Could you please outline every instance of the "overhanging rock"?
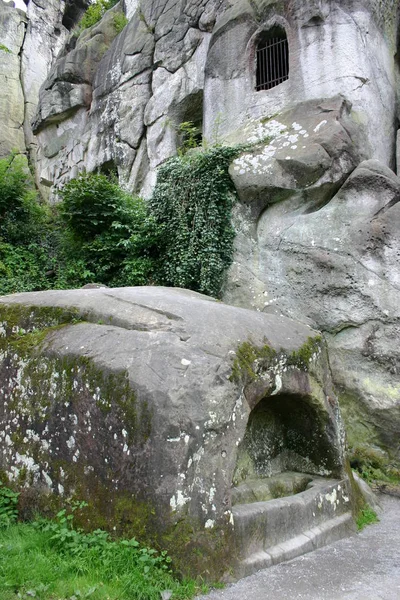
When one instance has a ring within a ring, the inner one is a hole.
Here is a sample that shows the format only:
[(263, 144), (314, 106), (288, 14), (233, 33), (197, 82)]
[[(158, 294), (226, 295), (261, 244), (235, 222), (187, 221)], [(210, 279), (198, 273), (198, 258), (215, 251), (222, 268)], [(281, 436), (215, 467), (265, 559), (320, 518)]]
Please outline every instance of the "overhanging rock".
[[(72, 497), (89, 501), (91, 524), (111, 527), (168, 546), (183, 569), (213, 578), (223, 574), (240, 553), (234, 538), (233, 488), (288, 471), (304, 471), (314, 476), (344, 479), (344, 436), (338, 405), (332, 388), (324, 345), (315, 330), (287, 318), (236, 308), (186, 290), (144, 287), (140, 288), (88, 289), (17, 294), (0, 299), (1, 396), (0, 411), (0, 468), (6, 478), (39, 504), (44, 493), (56, 503)], [(190, 564), (190, 546), (200, 548)]]

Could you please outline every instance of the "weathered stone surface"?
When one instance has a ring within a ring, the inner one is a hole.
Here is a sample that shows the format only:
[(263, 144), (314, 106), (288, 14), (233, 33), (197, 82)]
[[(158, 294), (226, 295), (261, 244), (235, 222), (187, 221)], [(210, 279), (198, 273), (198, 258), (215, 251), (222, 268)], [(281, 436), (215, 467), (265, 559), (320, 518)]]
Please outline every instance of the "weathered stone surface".
[[(313, 329), (285, 318), (227, 306), (191, 291), (151, 288), (92, 289), (21, 294), (0, 298), (1, 332), (1, 422), (0, 467), (13, 482), (63, 495), (78, 494), (92, 503), (93, 512), (113, 520), (122, 500), (130, 501), (131, 521), (141, 520), (141, 531), (156, 521), (160, 536), (176, 521), (206, 536), (223, 531), (222, 553), (229, 561), (229, 537), (231, 529), (231, 488), (237, 459), (251, 411), (262, 400), (277, 407), (293, 406), (295, 415), (304, 415), (290, 425), (290, 409), (284, 422), (293, 441), (270, 452), (286, 452), (290, 463), (302, 455), (310, 473), (344, 476), (344, 435), (337, 404), (331, 385), (325, 352)], [(241, 354), (237, 347), (249, 340), (250, 355)], [(187, 546), (177, 537), (175, 551), (187, 553)], [(264, 347), (264, 358), (251, 356), (255, 347)], [(298, 435), (307, 445), (293, 443)], [(226, 567), (221, 558), (216, 570)], [(140, 516), (139, 508), (147, 507)]]
[(342, 97), (336, 97), (329, 100), (313, 101), (297, 104), (295, 108), (272, 119), (256, 121), (232, 137), (255, 145), (234, 161), (229, 170), (242, 203), (251, 207), (253, 218), (257, 220), (262, 211), (269, 205), (289, 198), (301, 205), (303, 210), (314, 210), (328, 201), (341, 186), (363, 157), (368, 156), (368, 152), (365, 146), (365, 139), (359, 139), (360, 133), (357, 125), (351, 117), (351, 108)]
[[(396, 25), (398, 18), (398, 6), (389, 0), (382, 3), (348, 0), (337, 2), (269, 1), (257, 0), (253, 2), (242, 0), (234, 3), (217, 23), (213, 31), (206, 67), (205, 88), (205, 135), (211, 141), (215, 136), (214, 131), (217, 121), (222, 135), (235, 131), (250, 118), (270, 117), (285, 110), (289, 105), (313, 99), (328, 98), (340, 94), (351, 104), (358, 118), (360, 128), (365, 131), (370, 147), (369, 158), (375, 158), (393, 167), (394, 134), (393, 117), (395, 110), (395, 79)], [(267, 91), (256, 91), (255, 48), (260, 32), (278, 24), (285, 28), (289, 44), (289, 80)]]
[[(322, 207), (314, 207), (289, 198), (266, 208), (252, 230), (252, 247), (245, 239), (245, 232), (240, 234), (235, 263), (231, 272), (232, 282), (227, 290), (226, 299), (234, 303), (280, 313), (299, 319), (308, 319), (309, 323), (325, 332), (330, 352), (330, 362), (335, 383), (339, 391), (350, 440), (353, 445), (374, 442), (398, 456), (398, 433), (400, 425), (400, 385), (399, 354), (397, 341), (399, 333), (399, 282), (400, 264), (399, 215), (400, 181), (391, 170), (376, 161), (366, 161), (359, 165), (334, 197)], [(246, 268), (249, 263), (250, 254), (254, 277)], [(268, 186), (264, 194), (268, 199)]]
[[(231, 134), (247, 127), (254, 119), (266, 119), (295, 105), (341, 95), (358, 128), (362, 144), (356, 144), (356, 151), (362, 149), (364, 158), (375, 158), (390, 166), (394, 167), (396, 92), (395, 67), (397, 6), (391, 1), (380, 3), (349, 0), (334, 3), (293, 1), (221, 2), (217, 0), (154, 1), (139, 5), (136, 0), (131, 0), (123, 6), (131, 22), (106, 52), (101, 37), (85, 32), (78, 41), (76, 49), (67, 45), (54, 70), (60, 78), (75, 83), (94, 79), (93, 100), (86, 124), (79, 140), (74, 135), (76, 115), (61, 111), (65, 130), (70, 131), (70, 146), (82, 145), (84, 160), (78, 163), (64, 148), (48, 161), (47, 136), (40, 136), (42, 151), (38, 165), (40, 175), (45, 181), (51, 170), (57, 187), (62, 185), (71, 172), (85, 168), (91, 170), (113, 161), (118, 169), (121, 183), (148, 195), (154, 185), (156, 167), (175, 153), (180, 141), (179, 124), (190, 119), (201, 126), (204, 113), (204, 133), (209, 143), (232, 139)], [(290, 57), (289, 79), (271, 90), (255, 92), (255, 48), (260, 32), (276, 24), (285, 28), (288, 36)], [(310, 172), (310, 163), (329, 161), (321, 146), (313, 149), (307, 146), (307, 156), (299, 159), (298, 172)], [(336, 140), (340, 145), (348, 142), (343, 131)], [(35, 125), (45, 128), (52, 125), (39, 118)], [(44, 88), (51, 88), (51, 76)], [(97, 57), (104, 54), (104, 58), (99, 64)], [(90, 46), (90, 53), (81, 52)]]
[(72, 13), (67, 21), (71, 27), (81, 13), (86, 0), (69, 0), (66, 5), (58, 0), (47, 0), (46, 2), (35, 0), (27, 2), (26, 13), (14, 7), (14, 3), (6, 3), (0, 0), (0, 40), (11, 52), (1, 51), (1, 72), (4, 79), (1, 88), (4, 92), (0, 97), (2, 130), (0, 140), (0, 155), (4, 156), (12, 150), (28, 151), (33, 164), (36, 157), (36, 141), (32, 132), (31, 123), (39, 98), (39, 91), (67, 37), (68, 30), (64, 24), (64, 18), (70, 9)]
[(0, 0), (0, 42), (10, 51), (0, 50), (0, 89), (7, 90), (6, 94), (1, 94), (0, 107), (1, 134), (0, 141), (0, 156), (6, 156), (12, 149), (25, 150), (25, 144), (23, 128), (24, 118), (24, 100), (20, 77), (20, 66), (19, 55), (25, 34), (26, 18), (23, 12), (16, 9)]

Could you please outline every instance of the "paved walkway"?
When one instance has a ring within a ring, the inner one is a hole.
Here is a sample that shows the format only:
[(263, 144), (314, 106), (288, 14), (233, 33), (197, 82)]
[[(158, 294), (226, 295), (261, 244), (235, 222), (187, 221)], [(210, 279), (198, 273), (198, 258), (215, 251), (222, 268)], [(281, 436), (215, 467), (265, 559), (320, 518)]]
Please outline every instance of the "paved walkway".
[(259, 572), (221, 590), (216, 590), (205, 596), (201, 596), (201, 600), (400, 600), (400, 499), (385, 496), (380, 499), (384, 511), (378, 524), (368, 526), (359, 534), (335, 543), (290, 561)]

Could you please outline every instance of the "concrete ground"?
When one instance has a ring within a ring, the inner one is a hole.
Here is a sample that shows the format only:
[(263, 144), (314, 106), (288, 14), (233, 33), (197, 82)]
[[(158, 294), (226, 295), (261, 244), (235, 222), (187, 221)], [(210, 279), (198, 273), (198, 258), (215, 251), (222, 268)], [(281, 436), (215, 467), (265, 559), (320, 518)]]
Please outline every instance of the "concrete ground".
[(221, 590), (216, 590), (198, 600), (248, 600), (400, 600), (400, 499), (382, 495), (380, 499), (383, 510), (378, 524), (368, 526), (360, 533), (290, 561), (259, 572)]

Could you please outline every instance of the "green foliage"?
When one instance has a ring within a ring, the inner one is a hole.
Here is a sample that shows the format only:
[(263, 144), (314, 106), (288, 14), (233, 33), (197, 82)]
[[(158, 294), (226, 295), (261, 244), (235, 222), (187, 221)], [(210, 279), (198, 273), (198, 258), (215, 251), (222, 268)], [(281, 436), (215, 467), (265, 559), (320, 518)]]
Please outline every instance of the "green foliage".
[(114, 26), (118, 34), (119, 33), (124, 29), (124, 27), (127, 25), (128, 21), (127, 17), (122, 13), (118, 13), (114, 15), (113, 20)]
[(3, 44), (0, 43), (0, 51), (3, 51), (7, 53), (11, 53), (11, 52), (8, 47), (7, 47)]
[(59, 512), (55, 520), (38, 519), (32, 523), (11, 524), (5, 529), (0, 530), (0, 595), (3, 600), (36, 598), (42, 600), (56, 599), (77, 600), (83, 598), (94, 600), (159, 600), (163, 591), (170, 590), (173, 599), (191, 598), (198, 590), (194, 581), (177, 581), (171, 571), (171, 561), (164, 551), (160, 553), (153, 549), (141, 546), (136, 539), (124, 540), (112, 540), (106, 532), (99, 529), (88, 534), (74, 526), (74, 514), (84, 507), (85, 503), (75, 503), (70, 507)]
[(120, 189), (117, 183), (100, 174), (84, 174), (65, 185), (61, 193), (63, 200), (59, 208), (61, 219), (59, 227), (60, 235), (60, 262), (56, 287), (73, 287), (95, 281), (112, 286), (127, 285), (143, 285), (149, 282), (154, 266), (154, 260), (151, 255), (155, 241), (152, 229), (152, 220), (148, 218), (145, 203), (139, 198), (134, 198)]
[(239, 148), (222, 147), (196, 153), (190, 153), (170, 159), (159, 170), (157, 184), (150, 203), (150, 212), (159, 234), (158, 245), (160, 258), (157, 279), (160, 284), (187, 288), (216, 297), (220, 295), (225, 273), (232, 261), (234, 232), (231, 222), (232, 206), (235, 198), (233, 185), (228, 173), (229, 165), (239, 152)]
[(321, 344), (322, 340), (321, 336), (317, 336), (313, 337), (309, 337), (299, 350), (293, 352), (289, 355), (287, 363), (289, 365), (295, 366), (303, 369), (307, 369), (314, 356), (319, 354), (321, 348)]
[(379, 518), (373, 509), (369, 505), (365, 504), (363, 508), (361, 508), (359, 512), (356, 520), (357, 528), (360, 532), (365, 526), (379, 522)]
[(18, 517), (18, 510), (17, 508), (18, 498), (20, 494), (4, 486), (2, 482), (0, 482), (0, 528), (8, 526), (16, 521)]
[(33, 180), (28, 168), (26, 158), (22, 155), (12, 154), (8, 158), (0, 159), (0, 294), (37, 290), (49, 287), (46, 273), (52, 268), (51, 235), (49, 227), (49, 211), (44, 205), (40, 204), (34, 187)]
[(385, 455), (370, 448), (360, 446), (352, 450), (349, 457), (352, 468), (358, 471), (362, 478), (366, 480), (369, 484), (374, 486), (378, 485), (387, 484), (400, 485), (400, 470), (397, 465), (391, 463)]
[[(220, 295), (225, 273), (232, 261), (234, 232), (231, 222), (232, 205), (235, 199), (233, 185), (228, 173), (229, 164), (240, 150), (236, 148), (219, 147), (202, 152), (189, 153), (170, 160), (161, 168), (156, 188), (149, 204), (123, 191), (114, 180), (102, 174), (84, 174), (69, 182), (60, 193), (62, 201), (52, 213), (39, 203), (29, 171), (23, 158), (14, 156), (0, 162), (0, 294), (56, 288), (65, 289), (95, 282), (111, 286), (142, 285), (154, 283), (187, 288), (214, 296)], [(191, 125), (188, 129), (188, 144), (194, 144)]]
[(196, 148), (201, 144), (201, 132), (199, 128), (193, 122), (189, 121), (187, 122), (182, 122), (179, 127), (179, 132), (182, 137), (182, 144), (178, 151), (178, 156), (183, 156), (188, 150)]
[(99, 22), (107, 10), (111, 8), (116, 5), (119, 0), (95, 0), (88, 8), (79, 23), (79, 28), (81, 31), (90, 27), (94, 25)]

